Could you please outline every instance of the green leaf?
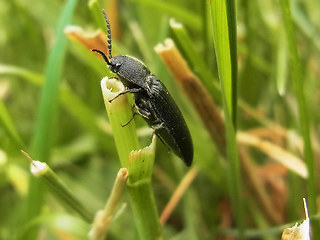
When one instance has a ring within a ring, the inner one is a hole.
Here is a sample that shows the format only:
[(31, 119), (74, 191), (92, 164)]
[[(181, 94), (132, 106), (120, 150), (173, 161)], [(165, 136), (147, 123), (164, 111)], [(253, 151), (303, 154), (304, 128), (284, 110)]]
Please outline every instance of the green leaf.
[[(31, 153), (36, 159), (40, 159), (45, 162), (48, 162), (53, 135), (55, 130), (54, 125), (54, 121), (56, 117), (56, 111), (58, 99), (58, 91), (59, 81), (62, 75), (64, 60), (66, 55), (68, 39), (67, 38), (63, 31), (65, 27), (70, 23), (77, 0), (68, 0), (62, 12), (57, 25), (57, 32), (55, 44), (49, 55), (48, 61), (46, 66), (45, 81), (43, 88), (38, 110), (34, 136), (32, 140)], [(41, 210), (44, 193), (44, 190), (41, 184), (36, 180), (32, 180), (29, 188), (27, 217), (28, 221), (39, 214)], [(35, 239), (36, 231), (32, 231), (28, 239)]]
[[(303, 137), (304, 147), (304, 158), (306, 162), (308, 170), (309, 176), (308, 181), (307, 179), (308, 204), (310, 215), (314, 215), (318, 212), (317, 203), (317, 180), (315, 170), (314, 156), (310, 136), (310, 128), (308, 107), (306, 103), (304, 92), (304, 81), (305, 81), (299, 56), (295, 28), (292, 17), (289, 0), (280, 0), (281, 8), (287, 39), (290, 55), (290, 64), (292, 72), (291, 75), (293, 79), (293, 83), (298, 103), (299, 115), (299, 121), (300, 125), (301, 133)], [(319, 221), (313, 221), (311, 220), (313, 236), (314, 239), (320, 239), (320, 230)]]
[(222, 97), (225, 116), (226, 141), (227, 145), (226, 153), (228, 164), (228, 173), (227, 173), (232, 206), (237, 225), (239, 229), (239, 239), (244, 239), (244, 226), (243, 203), (241, 195), (242, 191), (241, 171), (238, 157), (238, 153), (236, 137), (236, 119), (237, 77), (237, 65), (236, 42), (236, 27), (235, 18), (234, 1), (211, 0), (211, 5), (212, 21), (214, 36), (215, 51), (216, 55), (220, 81), (222, 93)]
[(235, 126), (236, 113), (237, 73), (237, 60), (235, 30), (235, 21), (233, 16), (234, 14), (234, 1), (229, 1), (227, 2), (219, 0), (211, 0), (212, 25), (213, 23), (214, 41), (217, 61), (219, 76), (220, 81), (224, 88), (224, 92), (226, 99), (227, 106), (226, 106)]
[(131, 0), (131, 1), (136, 3), (145, 5), (168, 13), (175, 17), (189, 26), (195, 29), (201, 29), (201, 18), (194, 14), (190, 11), (184, 9), (177, 5), (175, 5), (169, 2), (156, 1), (150, 0)]
[(0, 100), (0, 121), (8, 133), (9, 135), (14, 141), (19, 149), (24, 148), (25, 146), (16, 128), (15, 129), (15, 124), (14, 124), (12, 119), (5, 105), (2, 100), (1, 98)]
[[(161, 239), (161, 231), (160, 224), (151, 184), (151, 178), (155, 154), (155, 138), (150, 146), (139, 150), (139, 144), (136, 131), (135, 122), (131, 121), (126, 127), (122, 127), (122, 125), (127, 123), (132, 117), (131, 105), (129, 104), (127, 96), (118, 96), (118, 94), (125, 90), (123, 84), (113, 78), (104, 78), (101, 82), (101, 87), (106, 108), (112, 128), (118, 153), (122, 167), (128, 168), (129, 173), (128, 180), (128, 190), (130, 195), (131, 203), (140, 238), (144, 240), (153, 239)], [(110, 103), (109, 99), (115, 99)]]

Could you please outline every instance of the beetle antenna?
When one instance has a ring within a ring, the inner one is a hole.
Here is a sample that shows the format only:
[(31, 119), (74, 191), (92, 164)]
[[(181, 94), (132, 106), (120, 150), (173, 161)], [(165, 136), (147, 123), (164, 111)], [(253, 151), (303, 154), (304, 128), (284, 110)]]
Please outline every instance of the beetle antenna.
[(108, 46), (107, 46), (108, 48), (108, 56), (110, 60), (112, 57), (111, 48), (112, 50), (111, 39), (111, 29), (109, 20), (106, 13), (104, 9), (103, 8), (102, 12), (104, 15), (105, 20), (106, 22), (107, 32), (107, 36), (108, 40), (107, 38)]
[(99, 53), (107, 64), (110, 65), (111, 65), (110, 61), (109, 60), (105, 54), (101, 51), (96, 49), (92, 49), (91, 51)]

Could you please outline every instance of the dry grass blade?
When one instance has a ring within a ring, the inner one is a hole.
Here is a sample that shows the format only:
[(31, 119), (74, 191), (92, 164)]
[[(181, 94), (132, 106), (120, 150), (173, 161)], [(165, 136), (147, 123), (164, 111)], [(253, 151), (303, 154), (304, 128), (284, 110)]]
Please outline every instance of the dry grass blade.
[(179, 185), (173, 194), (171, 198), (166, 206), (163, 211), (160, 217), (160, 223), (163, 224), (166, 222), (175, 208), (180, 200), (182, 196), (186, 190), (190, 185), (197, 175), (199, 171), (198, 168), (194, 167), (190, 169), (181, 181)]
[(166, 39), (164, 44), (158, 44), (155, 49), (167, 66), (177, 82), (178, 82), (183, 89), (198, 112), (211, 137), (216, 143), (222, 155), (225, 155), (225, 132), (224, 123), (218, 108), (199, 79), (190, 69), (188, 65), (176, 47), (174, 43), (171, 39)]
[(239, 143), (247, 145), (256, 147), (257, 148), (278, 162), (282, 164), (299, 175), (304, 178), (308, 178), (308, 172), (305, 163), (300, 159), (287, 151), (276, 145), (270, 142), (261, 139), (252, 135), (242, 132), (238, 132), (237, 138)]
[[(255, 198), (258, 205), (261, 210), (269, 220), (271, 223), (278, 224), (282, 223), (284, 219), (283, 213), (276, 204), (272, 198), (272, 195), (270, 195), (270, 189), (266, 190), (265, 184), (261, 178), (261, 174), (259, 170), (259, 166), (256, 165), (251, 159), (246, 147), (244, 146), (239, 148), (239, 156), (243, 170), (245, 173), (244, 177), (247, 188), (251, 190), (252, 194), (252, 198)], [(278, 192), (278, 196), (283, 197), (283, 195)]]
[[(171, 39), (167, 39), (164, 45), (160, 44), (156, 46), (155, 50), (163, 60), (171, 72), (175, 79), (182, 87), (198, 112), (211, 137), (216, 143), (221, 154), (225, 157), (225, 125), (218, 108), (213, 101), (197, 76), (193, 74)], [(256, 184), (253, 184), (253, 190), (262, 209), (265, 209), (266, 214), (271, 221), (275, 223), (281, 222), (281, 217), (274, 211), (270, 205), (270, 200), (264, 188)], [(246, 164), (243, 163), (247, 161), (241, 153), (240, 158), (243, 165), (243, 171), (245, 172), (244, 176), (250, 176), (250, 172), (252, 169)], [(250, 182), (253, 178), (247, 180)], [(164, 221), (162, 217), (160, 221)], [(165, 210), (162, 215), (164, 216)]]
[(101, 240), (106, 239), (107, 233), (110, 226), (110, 223), (113, 216), (113, 212), (114, 212), (116, 207), (119, 202), (121, 196), (122, 196), (124, 188), (125, 188), (128, 176), (128, 170), (125, 168), (121, 168), (118, 173), (112, 191), (104, 209), (97, 212), (94, 221), (93, 226), (89, 234), (89, 238), (92, 240)]
[(64, 30), (64, 31), (68, 38), (74, 41), (76, 41), (84, 45), (88, 50), (95, 49), (99, 49), (102, 51), (107, 52), (107, 49), (105, 41), (106, 37), (104, 33), (100, 30), (99, 30), (92, 32), (88, 32), (84, 31), (81, 27), (75, 26), (67, 26)]

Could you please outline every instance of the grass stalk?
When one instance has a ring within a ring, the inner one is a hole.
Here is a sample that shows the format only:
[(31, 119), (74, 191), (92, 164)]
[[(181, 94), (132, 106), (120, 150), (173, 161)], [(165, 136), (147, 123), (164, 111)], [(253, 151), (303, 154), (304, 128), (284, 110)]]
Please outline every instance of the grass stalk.
[[(302, 68), (299, 56), (296, 36), (295, 29), (290, 8), (290, 4), (288, 0), (280, 0), (281, 9), (286, 33), (289, 51), (290, 63), (292, 71), (291, 75), (293, 79), (293, 83), (298, 103), (299, 115), (300, 130), (303, 137), (304, 147), (304, 158), (307, 166), (309, 177), (307, 181), (308, 202), (309, 210), (311, 216), (317, 214), (317, 189), (315, 169), (313, 150), (311, 145), (309, 115), (308, 108), (306, 103), (304, 89)], [(320, 239), (320, 229), (319, 222), (311, 220), (312, 230), (314, 239)]]
[(87, 210), (85, 206), (72, 194), (72, 192), (63, 182), (58, 176), (46, 163), (38, 161), (32, 160), (30, 156), (23, 151), (22, 152), (31, 163), (31, 168), (30, 170), (33, 175), (34, 176), (44, 181), (46, 185), (49, 189), (61, 202), (64, 205), (78, 213), (83, 219), (85, 221), (89, 223), (93, 222), (93, 214)]
[(211, 137), (215, 142), (221, 154), (225, 156), (225, 134), (224, 123), (220, 113), (218, 107), (211, 97), (209, 93), (203, 84), (200, 80), (190, 69), (187, 63), (182, 56), (171, 39), (166, 39), (164, 44), (159, 44), (155, 47), (155, 51), (157, 52), (164, 62), (178, 83), (182, 88), (186, 94), (201, 118), (202, 121), (206, 127)]
[(214, 40), (215, 50), (222, 93), (222, 97), (225, 116), (226, 142), (226, 154), (229, 165), (228, 174), (229, 191), (231, 198), (232, 208), (237, 226), (239, 230), (239, 239), (244, 239), (244, 220), (243, 202), (241, 194), (242, 184), (240, 164), (239, 162), (236, 135), (236, 130), (237, 86), (237, 53), (236, 36), (235, 5), (233, 0), (229, 1), (211, 0), (211, 7), (212, 21), (214, 36)]
[(98, 0), (89, 0), (88, 5), (88, 7), (93, 18), (95, 22), (97, 27), (104, 31), (105, 29), (105, 20), (101, 12), (102, 6), (101, 8), (100, 4)]
[(6, 130), (11, 139), (13, 140), (17, 147), (18, 148), (22, 148), (25, 146), (17, 130), (9, 113), (4, 103), (0, 97), (0, 121)]
[(97, 212), (95, 218), (92, 228), (89, 234), (89, 236), (90, 240), (102, 240), (106, 238), (108, 229), (109, 229), (113, 213), (117, 205), (126, 185), (128, 174), (128, 170), (125, 168), (121, 168), (118, 173), (111, 193), (106, 204), (104, 209)]
[(123, 95), (118, 97), (110, 104), (109, 100), (115, 97), (120, 92), (124, 90), (122, 83), (113, 78), (104, 78), (101, 82), (101, 86), (105, 104), (114, 136), (115, 142), (122, 167), (128, 168), (129, 173), (127, 187), (130, 197), (132, 209), (134, 214), (136, 225), (141, 240), (156, 239), (161, 239), (161, 228), (152, 188), (151, 183), (151, 177), (155, 154), (155, 136), (151, 144), (151, 145), (141, 150), (140, 149), (134, 121), (124, 127), (121, 126), (127, 123), (133, 116), (131, 104), (130, 106), (127, 96)]
[(221, 98), (220, 87), (217, 82), (213, 75), (209, 70), (206, 63), (203, 60), (198, 54), (194, 44), (187, 31), (182, 24), (177, 22), (172, 18), (170, 21), (170, 27), (174, 37), (179, 47), (181, 48), (188, 63), (193, 69), (193, 70), (199, 77), (201, 79), (207, 90), (218, 104), (221, 103)]
[(202, 24), (201, 23), (201, 18), (190, 11), (186, 10), (182, 8), (178, 5), (173, 4), (175, 3), (157, 1), (147, 0), (132, 0), (131, 1), (137, 3), (135, 4), (139, 4), (151, 7), (155, 9), (162, 10), (160, 11), (166, 12), (179, 19), (185, 22), (190, 27), (197, 30), (201, 29)]
[(129, 156), (129, 172), (128, 191), (130, 195), (131, 204), (137, 227), (140, 238), (144, 240), (153, 239), (162, 239), (161, 232), (161, 228), (158, 214), (155, 202), (153, 191), (151, 184), (151, 180), (152, 170), (153, 165), (155, 156), (155, 142), (156, 138), (154, 135), (151, 145), (146, 147), (141, 150), (131, 152)]
[(181, 181), (177, 187), (163, 211), (160, 218), (160, 222), (164, 225), (178, 204), (181, 199), (183, 195), (190, 186), (190, 185), (195, 178), (199, 172), (199, 169), (196, 167), (192, 167), (188, 172)]
[(132, 150), (136, 150), (140, 149), (140, 147), (136, 131), (135, 122), (131, 121), (125, 128), (121, 126), (125, 124), (132, 118), (133, 114), (130, 103), (129, 102), (127, 96), (120, 96), (111, 103), (108, 100), (113, 98), (120, 92), (124, 90), (124, 86), (120, 82), (113, 78), (107, 78), (107, 77), (101, 80), (101, 87), (103, 95), (105, 105), (114, 137), (115, 143), (122, 167), (128, 168), (128, 160), (129, 154)]
[[(58, 85), (62, 74), (63, 66), (67, 48), (67, 38), (63, 31), (66, 25), (70, 23), (77, 0), (68, 0), (60, 16), (57, 28), (57, 34), (54, 46), (49, 55), (45, 76), (45, 83), (43, 87), (37, 117), (35, 133), (32, 142), (31, 151), (34, 157), (48, 163), (52, 139), (55, 127), (54, 126), (54, 122), (56, 118), (56, 112), (58, 96)], [(31, 180), (29, 190), (27, 208), (27, 221), (38, 215), (42, 206), (44, 191), (43, 187), (39, 181)], [(34, 239), (37, 233), (35, 229), (31, 234), (29, 239)]]

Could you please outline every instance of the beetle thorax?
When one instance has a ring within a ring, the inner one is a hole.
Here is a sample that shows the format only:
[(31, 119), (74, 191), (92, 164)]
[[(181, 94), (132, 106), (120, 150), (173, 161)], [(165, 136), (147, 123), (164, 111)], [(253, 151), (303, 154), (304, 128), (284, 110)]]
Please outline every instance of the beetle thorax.
[(114, 56), (110, 61), (111, 64), (109, 66), (110, 70), (115, 73), (120, 77), (120, 79), (125, 86), (129, 88), (135, 88), (137, 87), (146, 88), (146, 80), (147, 78), (150, 74), (150, 72), (145, 66), (142, 62), (135, 58), (128, 56)]

